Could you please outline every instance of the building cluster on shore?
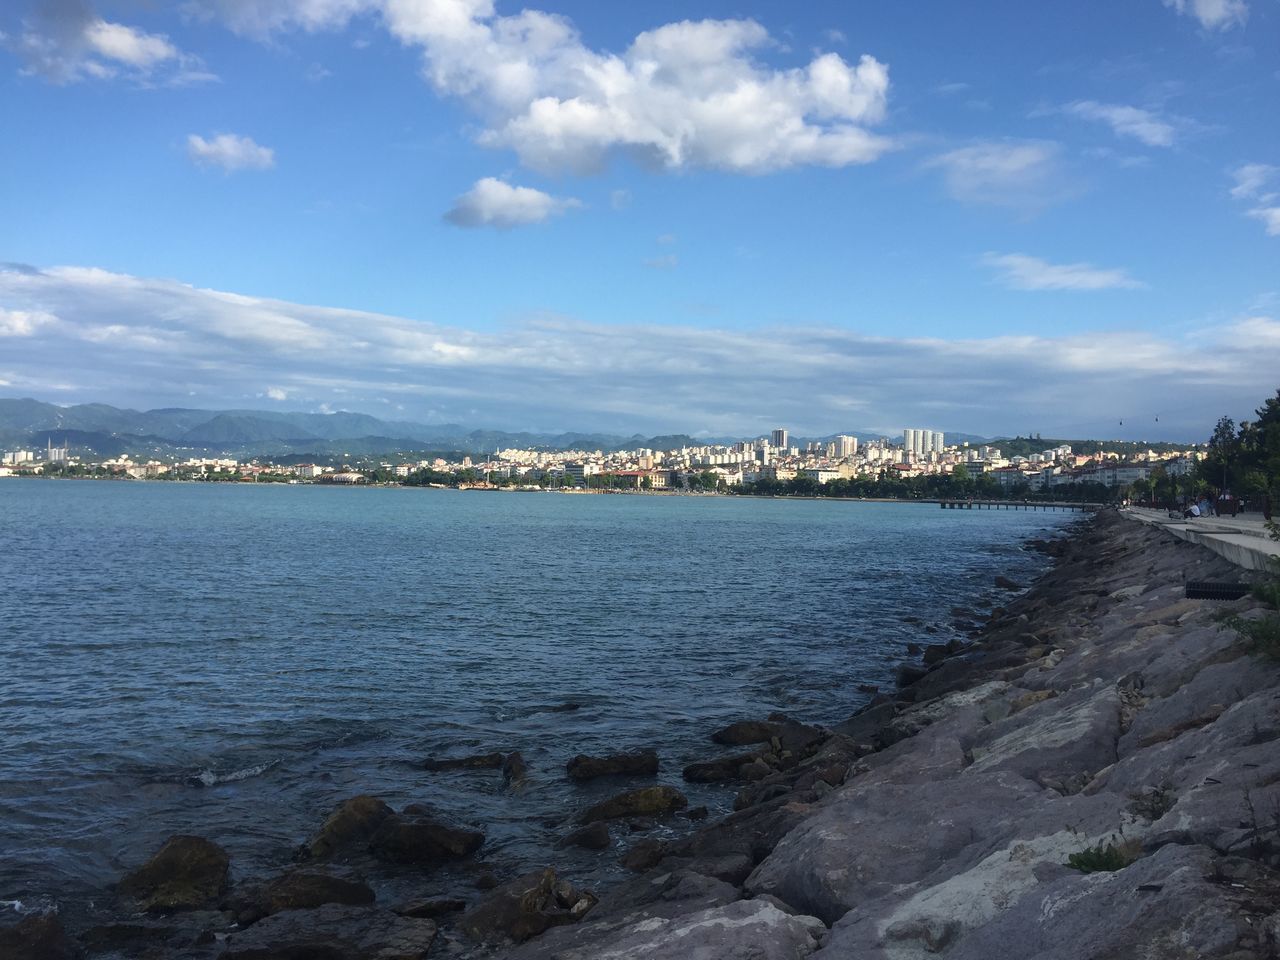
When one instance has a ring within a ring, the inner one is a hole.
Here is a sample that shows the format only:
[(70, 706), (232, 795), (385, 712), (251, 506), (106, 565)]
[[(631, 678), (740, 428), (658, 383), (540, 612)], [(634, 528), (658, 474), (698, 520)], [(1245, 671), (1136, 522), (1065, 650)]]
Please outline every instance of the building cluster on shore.
[(990, 444), (947, 444), (943, 433), (925, 429), (906, 428), (900, 440), (884, 437), (861, 443), (853, 434), (793, 445), (787, 429), (777, 428), (769, 436), (732, 443), (686, 446), (665, 450), (642, 448), (621, 451), (504, 449), (482, 458), (400, 460), (336, 465), (202, 457), (170, 462), (153, 459), (138, 463), (125, 455), (94, 462), (74, 457), (67, 447), (50, 444), (45, 451), (16, 450), (4, 454), (0, 475), (41, 474), (51, 466), (75, 468), (80, 473), (147, 479), (280, 479), (300, 482), (357, 483), (373, 478), (405, 478), (425, 472), (455, 475), (477, 485), (508, 484), (573, 488), (597, 486), (661, 491), (676, 488), (712, 490), (807, 477), (819, 486), (838, 479), (962, 475), (987, 475), (1003, 489), (1046, 490), (1088, 482), (1119, 488), (1150, 478), (1157, 467), (1173, 477), (1189, 475), (1203, 453), (1195, 449), (1161, 453), (1149, 450), (1124, 458), (1112, 452), (1076, 453), (1066, 444), (1026, 455), (1005, 456), (1001, 448)]

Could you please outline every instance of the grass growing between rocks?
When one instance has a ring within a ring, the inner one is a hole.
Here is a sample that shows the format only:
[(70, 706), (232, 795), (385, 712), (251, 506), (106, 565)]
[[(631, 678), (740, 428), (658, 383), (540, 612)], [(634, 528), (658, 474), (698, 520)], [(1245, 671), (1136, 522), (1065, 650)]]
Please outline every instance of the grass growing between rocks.
[(1067, 861), (1068, 866), (1083, 873), (1110, 872), (1121, 870), (1135, 862), (1139, 858), (1140, 846), (1135, 841), (1122, 841), (1118, 843), (1113, 842), (1101, 843), (1069, 855)]
[[(1274, 661), (1280, 661), (1280, 613), (1270, 612), (1256, 618), (1245, 618), (1238, 615), (1230, 615), (1222, 618), (1223, 624), (1233, 630), (1245, 640), (1250, 653)], [(1272, 572), (1270, 578), (1254, 585), (1251, 591), (1254, 597), (1271, 607), (1273, 611), (1280, 610), (1280, 561), (1273, 560), (1271, 566)], [(1274, 522), (1267, 523), (1271, 538), (1280, 542), (1280, 525)]]

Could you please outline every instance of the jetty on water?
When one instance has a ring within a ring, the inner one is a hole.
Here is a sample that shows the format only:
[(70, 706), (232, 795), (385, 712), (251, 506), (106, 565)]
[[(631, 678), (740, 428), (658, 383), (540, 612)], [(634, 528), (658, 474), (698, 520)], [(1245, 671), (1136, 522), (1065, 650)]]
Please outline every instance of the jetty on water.
[(1038, 510), (1097, 511), (1104, 507), (1103, 503), (1084, 502), (1009, 500), (941, 500), (937, 501), (942, 509), (979, 509)]

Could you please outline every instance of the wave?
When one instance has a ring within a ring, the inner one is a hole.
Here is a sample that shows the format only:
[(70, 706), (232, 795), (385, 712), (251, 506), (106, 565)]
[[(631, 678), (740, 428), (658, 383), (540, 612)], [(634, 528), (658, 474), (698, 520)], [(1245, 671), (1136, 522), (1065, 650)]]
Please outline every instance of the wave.
[(186, 778), (188, 783), (206, 787), (243, 781), (262, 774), (280, 764), (281, 759), (274, 759), (259, 764), (243, 768), (226, 773), (221, 773), (211, 769), (203, 770)]

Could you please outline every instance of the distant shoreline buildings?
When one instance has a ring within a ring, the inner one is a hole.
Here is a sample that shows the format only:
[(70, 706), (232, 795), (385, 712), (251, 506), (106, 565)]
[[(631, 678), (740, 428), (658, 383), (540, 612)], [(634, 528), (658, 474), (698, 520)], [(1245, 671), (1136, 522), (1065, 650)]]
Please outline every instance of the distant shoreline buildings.
[(962, 468), (969, 477), (985, 475), (1005, 490), (1025, 488), (1036, 492), (1089, 482), (1117, 488), (1150, 478), (1157, 467), (1173, 477), (1189, 475), (1201, 453), (1195, 449), (1160, 455), (1151, 450), (1126, 458), (1111, 454), (1077, 454), (1067, 444), (1008, 459), (996, 445), (946, 444), (944, 432), (920, 428), (906, 428), (899, 443), (885, 436), (862, 444), (853, 435), (841, 434), (828, 441), (807, 441), (803, 450), (791, 443), (789, 430), (778, 426), (769, 435), (730, 444), (691, 445), (665, 450), (642, 448), (621, 451), (581, 450), (558, 451), (505, 449), (475, 463), (469, 455), (458, 461), (432, 460), (370, 461), (352, 457), (331, 465), (315, 463), (280, 464), (256, 459), (244, 462), (228, 458), (190, 458), (181, 462), (151, 459), (139, 464), (126, 455), (94, 462), (74, 457), (65, 443), (57, 448), (49, 438), (43, 460), (29, 449), (5, 452), (0, 475), (40, 474), (52, 467), (84, 474), (149, 479), (282, 479), (304, 483), (359, 483), (369, 475), (399, 480), (427, 470), (480, 486), (504, 483), (533, 486), (626, 488), (659, 491), (673, 489), (726, 489), (766, 481), (788, 481), (802, 476), (821, 486), (838, 479), (948, 475)]

